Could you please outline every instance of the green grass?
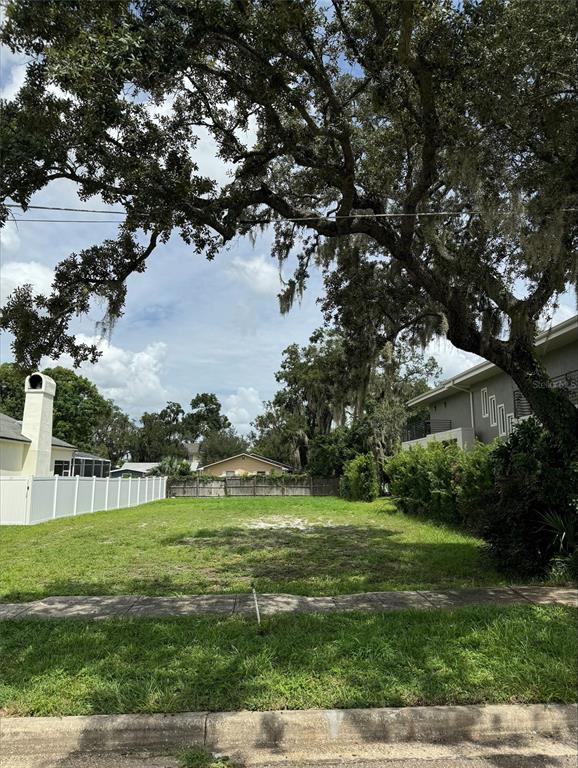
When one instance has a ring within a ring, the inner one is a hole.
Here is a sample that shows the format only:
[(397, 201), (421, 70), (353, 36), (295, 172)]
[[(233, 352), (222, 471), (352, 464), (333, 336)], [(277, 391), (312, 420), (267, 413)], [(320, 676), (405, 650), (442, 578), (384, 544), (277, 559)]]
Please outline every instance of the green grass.
[(487, 606), (446, 611), (423, 612), (286, 615), (267, 618), (261, 635), (253, 621), (240, 618), (209, 618), (21, 621), (5, 622), (0, 631), (0, 706), (7, 715), (75, 715), (97, 713), (296, 709), (519, 702), (570, 702), (576, 700), (576, 656), (578, 650), (575, 609), (559, 606), (527, 606), (507, 607)]
[[(0, 601), (22, 601), (52, 595), (146, 594), (151, 595), (247, 592), (254, 580), (259, 591), (312, 595), (403, 589), (454, 588), (497, 585), (506, 582), (484, 555), (480, 541), (466, 534), (397, 513), (391, 501), (381, 500), (371, 503), (353, 503), (337, 498), (269, 498), (169, 499), (130, 509), (69, 518), (29, 527), (4, 527), (0, 529), (0, 549), (4, 563), (0, 571)], [(250, 528), (273, 522), (278, 518), (306, 521), (311, 528)]]
[(241, 768), (241, 766), (230, 761), (229, 758), (214, 758), (211, 754), (204, 751), (193, 750), (183, 753), (180, 757), (183, 768)]

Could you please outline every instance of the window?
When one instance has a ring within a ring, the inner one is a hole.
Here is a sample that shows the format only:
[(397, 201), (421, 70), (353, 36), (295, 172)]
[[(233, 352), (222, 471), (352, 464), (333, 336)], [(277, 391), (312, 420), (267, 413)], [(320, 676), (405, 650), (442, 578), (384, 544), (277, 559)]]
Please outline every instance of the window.
[(513, 413), (509, 413), (506, 417), (506, 430), (508, 435), (510, 435), (513, 431), (513, 430), (515, 423), (515, 417)]
[(54, 474), (60, 476), (70, 476), (70, 462), (62, 460), (55, 460), (54, 465)]
[(266, 472), (264, 471), (257, 471), (257, 476), (265, 476), (266, 474)]
[(494, 396), (489, 396), (489, 408), (490, 426), (497, 426), (497, 418), (496, 397)]
[(488, 391), (486, 387), (481, 390), (481, 413), (482, 417), (487, 418), (488, 416)]
[(226, 471), (225, 475), (226, 475), (227, 478), (234, 477), (236, 476), (236, 472), (234, 471)]
[(500, 436), (506, 436), (506, 422), (505, 407), (503, 403), (498, 406), (498, 430)]

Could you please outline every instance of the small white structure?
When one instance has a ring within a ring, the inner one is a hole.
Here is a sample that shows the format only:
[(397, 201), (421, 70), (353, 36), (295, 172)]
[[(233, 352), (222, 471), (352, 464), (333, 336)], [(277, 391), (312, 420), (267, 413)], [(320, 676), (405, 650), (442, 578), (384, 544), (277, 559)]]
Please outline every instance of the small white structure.
[(34, 373), (26, 378), (24, 414), (22, 422), (0, 413), (0, 476), (45, 476), (54, 475), (55, 462), (70, 462), (75, 452), (75, 446), (52, 436), (53, 404), (56, 387), (55, 383), (50, 377), (40, 373)]
[(418, 445), (425, 446), (430, 442), (441, 442), (456, 443), (460, 448), (467, 449), (474, 448), (476, 437), (473, 429), (465, 427), (458, 427), (458, 428), (432, 433), (424, 437), (402, 442), (401, 446), (402, 450), (408, 450)]

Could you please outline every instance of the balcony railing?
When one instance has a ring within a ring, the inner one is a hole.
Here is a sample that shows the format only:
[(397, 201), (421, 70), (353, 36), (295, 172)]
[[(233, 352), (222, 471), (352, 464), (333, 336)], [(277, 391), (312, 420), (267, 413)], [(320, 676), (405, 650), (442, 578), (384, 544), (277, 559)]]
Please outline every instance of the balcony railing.
[[(574, 370), (556, 377), (552, 378), (553, 387), (566, 390), (572, 403), (578, 407), (578, 370)], [(518, 390), (514, 390), (513, 396), (514, 400), (514, 415), (516, 419), (532, 415), (533, 411), (529, 403), (523, 394)]]
[(453, 429), (452, 428), (452, 420), (439, 420), (427, 420), (420, 422), (406, 424), (402, 438), (403, 442), (424, 438), (429, 435)]

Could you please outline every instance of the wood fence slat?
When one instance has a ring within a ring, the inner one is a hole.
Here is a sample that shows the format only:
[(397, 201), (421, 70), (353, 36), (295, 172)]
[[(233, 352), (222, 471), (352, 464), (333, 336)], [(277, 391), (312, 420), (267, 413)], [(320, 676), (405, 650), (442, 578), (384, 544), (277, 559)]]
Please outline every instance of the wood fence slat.
[(167, 496), (180, 497), (199, 497), (203, 498), (224, 496), (241, 497), (254, 496), (320, 496), (339, 495), (339, 478), (300, 478), (256, 477), (238, 477), (202, 482), (201, 477), (179, 480), (168, 481)]

